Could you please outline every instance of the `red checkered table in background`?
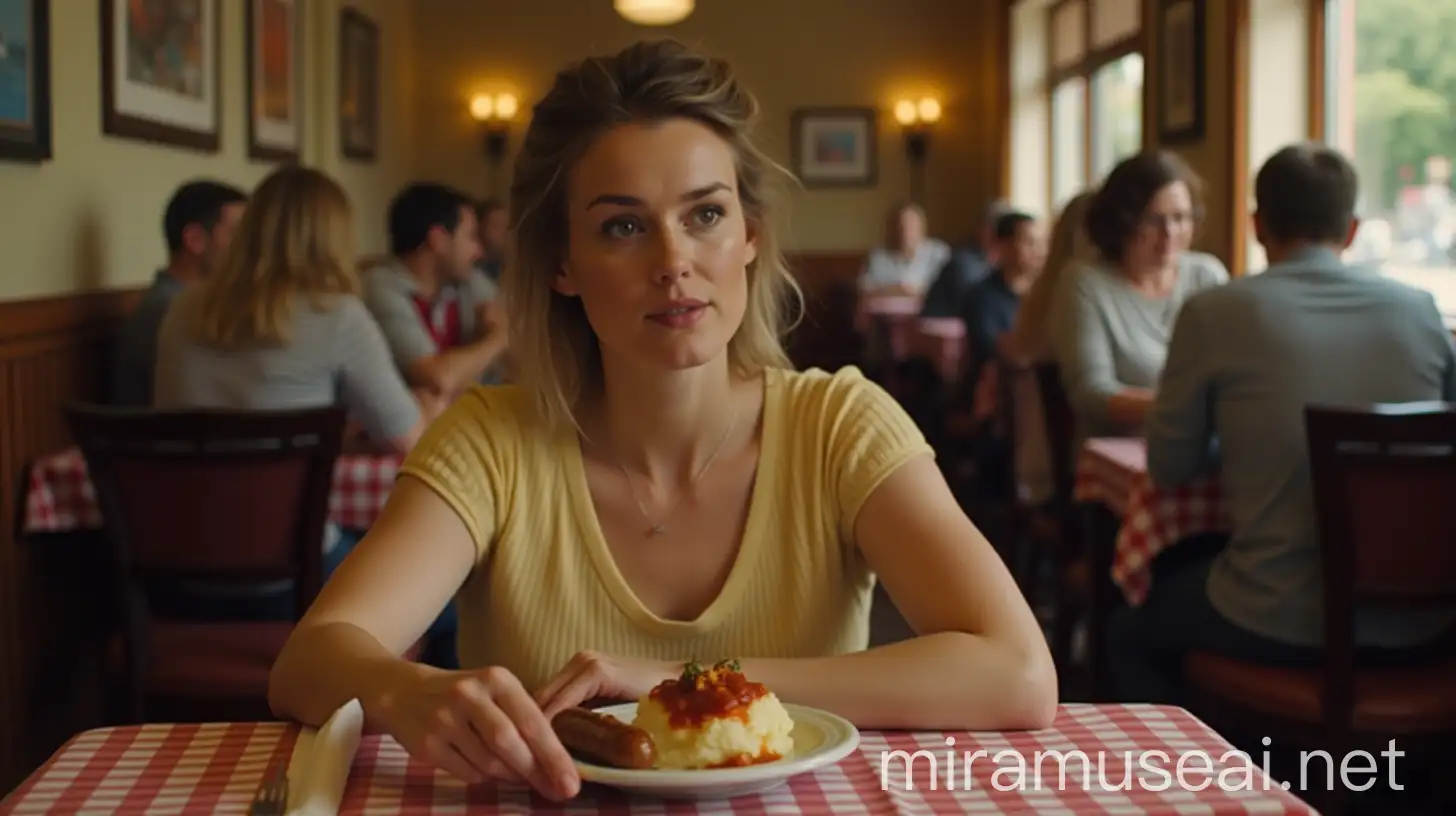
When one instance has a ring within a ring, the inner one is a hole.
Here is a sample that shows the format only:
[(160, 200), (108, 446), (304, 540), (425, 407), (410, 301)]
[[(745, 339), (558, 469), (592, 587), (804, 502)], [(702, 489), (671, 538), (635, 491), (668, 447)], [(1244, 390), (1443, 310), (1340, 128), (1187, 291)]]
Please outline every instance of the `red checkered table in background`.
[(1112, 577), (1130, 604), (1138, 605), (1146, 598), (1151, 578), (1150, 567), (1154, 557), (1172, 544), (1195, 534), (1228, 531), (1232, 526), (1219, 481), (1210, 477), (1168, 490), (1155, 486), (1148, 475), (1146, 441), (1139, 438), (1094, 438), (1086, 441), (1077, 461), (1074, 498), (1078, 502), (1101, 502), (1121, 519), (1113, 557)]
[[(366, 735), (354, 759), (340, 814), (524, 813), (537, 808), (559, 813), (662, 813), (918, 814), (929, 813), (1314, 814), (1313, 810), (1239, 755), (1208, 727), (1181, 708), (1142, 706), (1063, 705), (1052, 727), (1038, 732), (864, 732), (860, 750), (837, 765), (797, 777), (767, 793), (720, 802), (657, 802), (589, 786), (574, 801), (558, 807), (520, 788), (488, 785), (469, 787), (412, 761), (391, 737)], [(153, 724), (88, 731), (74, 737), (0, 805), (0, 814), (65, 813), (245, 813), (267, 770), (287, 762), (298, 728), (280, 723), (217, 723), (200, 725)], [(932, 784), (928, 755), (916, 758), (908, 785), (902, 760), (891, 760), (888, 774), (882, 773), (882, 756), (895, 750), (931, 752), (940, 764), (938, 784)], [(956, 756), (954, 785), (947, 785), (945, 757), (952, 739)], [(972, 755), (970, 783), (966, 785), (963, 756)], [(999, 768), (1025, 767), (1024, 777)]]
[[(30, 470), (23, 529), (24, 533), (51, 533), (100, 528), (102, 524), (101, 514), (82, 454), (74, 448), (39, 459)], [(368, 455), (346, 455), (340, 457), (336, 464), (330, 500), (331, 519), (344, 528), (365, 529), (371, 526), (384, 506), (396, 477), (400, 460), (397, 456)]]

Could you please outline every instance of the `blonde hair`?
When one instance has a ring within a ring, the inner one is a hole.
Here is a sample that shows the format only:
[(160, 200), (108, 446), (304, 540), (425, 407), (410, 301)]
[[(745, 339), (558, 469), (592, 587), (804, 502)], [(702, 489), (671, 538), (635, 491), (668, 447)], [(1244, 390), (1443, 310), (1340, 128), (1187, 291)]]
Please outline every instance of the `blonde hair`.
[(334, 180), (317, 170), (289, 165), (273, 172), (260, 184), (251, 199), (219, 268), (203, 282), (196, 331), (201, 343), (224, 350), (256, 345), (283, 345), (289, 341), (290, 310), (295, 295), (305, 295), (315, 310), (324, 308), (326, 295), (358, 294), (360, 284), (354, 264), (348, 196)]
[(708, 127), (731, 146), (735, 154), (739, 202), (758, 239), (757, 260), (748, 267), (748, 294), (744, 320), (727, 345), (730, 367), (739, 376), (754, 376), (767, 368), (791, 366), (780, 339), (791, 321), (784, 303), (792, 293), (795, 319), (802, 313), (803, 297), (781, 253), (770, 214), (772, 193), (769, 174), (784, 171), (757, 148), (749, 135), (759, 107), (725, 61), (698, 55), (677, 41), (661, 40), (635, 44), (613, 55), (590, 57), (559, 72), (550, 91), (535, 107), (514, 166), (509, 209), (515, 252), (502, 277), (503, 294), (510, 319), (511, 345), (520, 384), (533, 393), (542, 414), (553, 428), (577, 422), (576, 407), (603, 386), (600, 347), (579, 300), (558, 294), (553, 288), (569, 238), (565, 185), (571, 168), (602, 133), (624, 124), (686, 118)]
[(1085, 227), (1086, 211), (1096, 192), (1089, 190), (1078, 194), (1068, 202), (1055, 220), (1042, 273), (1036, 279), (1021, 306), (1012, 332), (1012, 345), (1021, 356), (1040, 357), (1047, 355), (1050, 344), (1048, 321), (1058, 286), (1068, 270), (1093, 257), (1095, 250)]

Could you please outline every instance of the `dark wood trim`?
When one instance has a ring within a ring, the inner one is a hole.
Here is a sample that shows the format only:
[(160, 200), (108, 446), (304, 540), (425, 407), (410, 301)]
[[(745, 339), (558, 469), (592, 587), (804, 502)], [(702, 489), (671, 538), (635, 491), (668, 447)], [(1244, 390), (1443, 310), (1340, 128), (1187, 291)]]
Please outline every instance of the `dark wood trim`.
[(1309, 109), (1308, 132), (1312, 140), (1325, 140), (1338, 134), (1326, 134), (1328, 99), (1328, 46), (1329, 0), (1308, 0), (1308, 53)]
[[(135, 303), (140, 290), (126, 289), (0, 302), (0, 791), (11, 789), (66, 737), (62, 711), (70, 717), (66, 684), (79, 681), (68, 663), (79, 650), (46, 648), (57, 643), (78, 644), (77, 627), (88, 613), (87, 589), (73, 563), (70, 569), (48, 573), (43, 558), (36, 558), (16, 541), (23, 498), (22, 487), (28, 465), (37, 456), (69, 442), (59, 410), (68, 400), (101, 398), (110, 351), (110, 338), (123, 314)], [(91, 566), (81, 566), (80, 573), (97, 571)]]
[(0, 302), (0, 360), (10, 357), (15, 346), (40, 337), (64, 335), (97, 323), (114, 323), (127, 313), (140, 295), (142, 288), (102, 290), (66, 295)]
[(1012, 124), (1014, 101), (1012, 92), (1014, 63), (1013, 23), (1015, 0), (1007, 0), (997, 5), (999, 37), (997, 47), (998, 72), (1001, 79), (998, 85), (997, 103), (998, 141), (998, 165), (996, 198), (1010, 200), (1012, 193), (1012, 165), (1014, 158), (1012, 148)]
[(1229, 128), (1227, 136), (1230, 151), (1229, 162), (1229, 188), (1230, 216), (1228, 267), (1231, 275), (1236, 277), (1245, 274), (1247, 269), (1249, 230), (1249, 105), (1250, 101), (1249, 84), (1250, 62), (1249, 43), (1251, 20), (1250, 0), (1227, 0), (1229, 19), (1228, 48), (1230, 60), (1229, 89)]

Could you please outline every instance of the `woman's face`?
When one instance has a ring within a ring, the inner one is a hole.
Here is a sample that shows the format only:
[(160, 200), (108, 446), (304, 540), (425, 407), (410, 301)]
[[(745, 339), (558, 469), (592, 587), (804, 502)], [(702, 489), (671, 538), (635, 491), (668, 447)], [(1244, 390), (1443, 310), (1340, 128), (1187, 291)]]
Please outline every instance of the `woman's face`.
[(1183, 181), (1175, 181), (1161, 188), (1154, 196), (1134, 229), (1133, 235), (1127, 247), (1125, 263), (1132, 268), (1148, 268), (1169, 266), (1182, 253), (1189, 249), (1194, 229), (1194, 217), (1192, 197), (1188, 187)]
[(755, 231), (747, 222), (738, 198), (735, 156), (731, 146), (706, 127), (690, 120), (675, 119), (660, 123), (621, 125), (599, 137), (570, 171), (567, 192), (568, 248), (554, 287), (558, 293), (580, 299), (605, 356), (637, 366), (677, 370), (698, 366), (721, 356), (742, 322), (747, 302), (747, 268), (758, 252)]

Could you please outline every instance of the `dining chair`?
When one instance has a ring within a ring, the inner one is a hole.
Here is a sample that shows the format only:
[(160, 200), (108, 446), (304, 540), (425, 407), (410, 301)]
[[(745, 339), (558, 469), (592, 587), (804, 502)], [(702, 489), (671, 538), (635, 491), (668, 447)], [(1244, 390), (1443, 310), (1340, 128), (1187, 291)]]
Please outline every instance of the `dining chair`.
[[(1356, 408), (1311, 405), (1305, 409), (1306, 439), (1322, 561), (1323, 665), (1293, 668), (1252, 664), (1204, 652), (1192, 653), (1185, 661), (1185, 673), (1198, 710), (1218, 726), (1256, 738), (1269, 736), (1272, 743), (1321, 749), (1338, 758), (1357, 748), (1377, 753), (1395, 738), (1416, 765), (1454, 756), (1450, 747), (1456, 728), (1456, 643), (1450, 637), (1393, 664), (1357, 660), (1355, 633), (1356, 610), (1456, 610), (1456, 438), (1456, 410), (1441, 402)], [(1351, 804), (1343, 792), (1337, 790), (1322, 812), (1339, 814)]]
[[(108, 652), (108, 666), (116, 675), (126, 716), (133, 722), (214, 719), (272, 719), (266, 703), (267, 675), (294, 625), (316, 597), (323, 582), (322, 552), (334, 466), (341, 450), (345, 413), (337, 407), (275, 411), (127, 409), (76, 403), (65, 407), (65, 416), (85, 458), (115, 562), (121, 627)], [(293, 622), (200, 621), (165, 619), (150, 608), (148, 587), (194, 583), (244, 592), (253, 585), (287, 581), (293, 585)]]

